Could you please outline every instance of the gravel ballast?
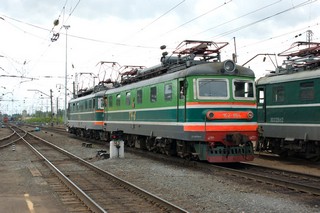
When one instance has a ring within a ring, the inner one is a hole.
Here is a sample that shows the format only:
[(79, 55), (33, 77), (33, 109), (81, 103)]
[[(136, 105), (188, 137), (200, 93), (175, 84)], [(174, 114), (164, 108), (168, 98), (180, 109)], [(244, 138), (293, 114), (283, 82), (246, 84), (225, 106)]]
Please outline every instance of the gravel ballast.
[(228, 177), (224, 177), (218, 174), (208, 173), (192, 168), (181, 167), (176, 165), (166, 164), (160, 161), (150, 159), (128, 153), (125, 153), (125, 158), (119, 158), (105, 159), (95, 156), (99, 150), (109, 150), (106, 146), (94, 144), (92, 148), (82, 147), (83, 142), (71, 137), (67, 139), (64, 136), (43, 132), (35, 133), (44, 136), (49, 140), (75, 154), (89, 161), (95, 165), (120, 177), (140, 187), (191, 212), (280, 212), (285, 213), (316, 212), (320, 212), (320, 204), (314, 202), (315, 198), (311, 196), (312, 201), (305, 200), (309, 197), (294, 191), (289, 194), (281, 193), (281, 189), (266, 185), (257, 183), (252, 183), (247, 180), (240, 180)]
[[(98, 151), (103, 150), (109, 151), (106, 145), (93, 144), (92, 148), (83, 146), (83, 141), (70, 136), (68, 137), (55, 133), (44, 131), (35, 132), (29, 126), (28, 130), (88, 161), (104, 170), (114, 174), (121, 178), (150, 192), (191, 212), (211, 213), (212, 212), (233, 212), (238, 213), (265, 212), (298, 213), (302, 212), (311, 213), (320, 212), (320, 202), (316, 197), (293, 191), (288, 193), (288, 191), (281, 188), (228, 176), (224, 176), (215, 171), (211, 172), (206, 172), (195, 168), (182, 166), (166, 163), (141, 156), (125, 152), (125, 158), (119, 158), (105, 159), (97, 156)], [(37, 166), (36, 162), (29, 161), (35, 156), (30, 156), (30, 152), (23, 152), (19, 153), (19, 149), (14, 152), (21, 159), (31, 159), (20, 163), (16, 161), (12, 164), (5, 166), (3, 165), (2, 169), (19, 170), (23, 168), (27, 175), (29, 175), (30, 181), (35, 181), (35, 177), (30, 176), (30, 172), (26, 168), (26, 162), (28, 167)], [(319, 173), (319, 167), (311, 168), (307, 167), (297, 167), (288, 163), (284, 164), (278, 161), (266, 161), (257, 158), (254, 162), (267, 165), (271, 164), (277, 167), (293, 167), (292, 170), (307, 170), (311, 173)], [(17, 187), (17, 190), (23, 190), (22, 185), (16, 186), (7, 184), (4, 188)], [(2, 129), (0, 132), (0, 138), (9, 132)], [(11, 153), (3, 152), (9, 156), (2, 156), (2, 159), (10, 159)], [(43, 185), (44, 189), (39, 191), (48, 191), (47, 185)]]

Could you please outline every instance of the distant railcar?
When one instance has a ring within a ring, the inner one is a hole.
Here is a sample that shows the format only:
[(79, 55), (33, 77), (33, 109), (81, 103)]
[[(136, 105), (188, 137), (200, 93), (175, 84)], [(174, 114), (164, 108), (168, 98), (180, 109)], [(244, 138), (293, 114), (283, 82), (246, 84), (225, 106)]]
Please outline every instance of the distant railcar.
[(70, 100), (68, 104), (68, 109), (67, 113), (68, 119), (67, 128), (68, 126), (68, 132), (83, 137), (89, 138), (93, 138), (98, 140), (103, 138), (104, 134), (102, 134), (103, 127), (104, 121), (104, 95), (106, 90), (111, 87), (104, 85), (111, 82), (100, 82), (97, 86), (92, 89), (84, 91), (78, 93), (76, 97)]
[(281, 56), (286, 56), (287, 60), (284, 61), (284, 65), (280, 67), (273, 73), (257, 80), (258, 116), (258, 121), (259, 125), (263, 131), (263, 138), (258, 142), (257, 150), (268, 150), (274, 153), (285, 156), (290, 155), (297, 155), (311, 159), (319, 159), (320, 155), (320, 43), (300, 42), (295, 42), (290, 49), (279, 54)]
[(160, 65), (149, 68), (137, 70), (123, 74), (120, 87), (105, 91), (105, 113), (104, 129), (110, 138), (110, 133), (117, 130), (122, 130), (126, 144), (130, 146), (187, 158), (203, 160), (210, 162), (229, 162), (250, 161), (254, 158), (252, 141), (257, 140), (257, 124), (256, 111), (255, 80), (254, 72), (247, 68), (236, 65), (232, 60), (220, 61), (220, 50), (229, 43), (217, 43), (209, 41), (200, 41), (186, 40), (174, 51), (172, 56), (168, 56), (164, 53)]
[(8, 123), (9, 119), (7, 116), (4, 116), (3, 119), (3, 123)]

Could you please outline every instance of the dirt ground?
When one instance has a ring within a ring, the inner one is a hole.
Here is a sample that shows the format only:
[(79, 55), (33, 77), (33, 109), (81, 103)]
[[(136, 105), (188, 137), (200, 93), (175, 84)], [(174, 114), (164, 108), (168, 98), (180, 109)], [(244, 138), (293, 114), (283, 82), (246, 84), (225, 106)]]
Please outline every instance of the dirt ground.
[[(1, 183), (0, 192), (0, 212), (13, 213), (28, 213), (26, 212), (34, 213), (38, 212), (45, 213), (59, 213), (66, 211), (60, 207), (61, 205), (60, 201), (56, 198), (50, 187), (41, 174), (36, 168), (37, 160), (35, 155), (24, 145), (20, 141), (14, 145), (1, 149), (0, 150), (0, 179)], [(0, 128), (0, 139), (10, 134), (10, 130), (6, 128)]]

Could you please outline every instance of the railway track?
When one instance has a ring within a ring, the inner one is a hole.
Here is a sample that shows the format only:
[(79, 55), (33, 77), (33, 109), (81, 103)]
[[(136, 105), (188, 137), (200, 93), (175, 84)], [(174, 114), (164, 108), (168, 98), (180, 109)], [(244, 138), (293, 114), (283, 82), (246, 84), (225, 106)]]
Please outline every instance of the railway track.
[(259, 183), (267, 185), (271, 185), (281, 187), (287, 189), (291, 191), (294, 190), (298, 192), (307, 193), (316, 196), (320, 196), (320, 176), (318, 176), (279, 169), (248, 163), (224, 164), (210, 164), (201, 162), (191, 161), (186, 160), (154, 153), (146, 152), (139, 150), (130, 148), (126, 148), (127, 153), (129, 151), (135, 154), (141, 155), (157, 160), (165, 161), (169, 163), (178, 164), (184, 166), (196, 168), (211, 172), (212, 173), (225, 176), (226, 175), (236, 177), (241, 180), (243, 179), (255, 181)]
[(224, 168), (228, 174), (249, 179), (250, 179), (255, 181), (282, 187), (290, 190), (294, 190), (298, 192), (306, 193), (317, 196), (320, 196), (320, 176), (311, 175), (302, 173), (285, 170), (272, 168), (254, 164), (248, 163), (242, 163), (233, 168)]
[[(188, 166), (197, 167), (203, 169), (208, 169), (214, 172), (218, 171), (224, 174), (248, 179), (252, 180), (266, 184), (271, 184), (275, 186), (286, 188), (290, 190), (294, 190), (299, 192), (311, 194), (316, 196), (320, 196), (320, 176), (317, 176), (306, 174), (285, 170), (277, 169), (259, 165), (255, 165), (250, 163), (232, 164), (236, 167), (225, 166), (223, 165), (214, 165), (200, 162), (190, 161), (182, 159), (169, 157), (164, 155), (152, 153), (126, 147), (126, 151), (141, 155), (145, 157), (150, 157), (155, 159), (169, 161), (172, 163), (183, 164), (184, 166)], [(47, 130), (51, 131), (50, 129)]]
[[(54, 145), (47, 141), (40, 138), (32, 133), (23, 136), (24, 141), (50, 168), (53, 172), (68, 188), (72, 190), (73, 194), (80, 199), (83, 204), (79, 203), (76, 198), (63, 197), (63, 199), (71, 202), (75, 206), (82, 209), (83, 205), (88, 207), (89, 210), (93, 212), (177, 212), (187, 212), (187, 211), (144, 190), (107, 172), (102, 170), (97, 167)], [(61, 191), (66, 192), (63, 188)], [(61, 186), (57, 186), (58, 190)], [(69, 196), (70, 192), (66, 194)]]
[[(3, 148), (7, 147), (11, 145), (13, 145), (22, 138), (21, 137), (19, 134), (16, 133), (20, 133), (22, 134), (21, 130), (18, 129), (16, 130), (10, 127), (10, 128), (12, 132), (12, 133), (7, 136), (3, 138), (0, 138), (0, 149)], [(17, 131), (19, 132), (16, 132)]]

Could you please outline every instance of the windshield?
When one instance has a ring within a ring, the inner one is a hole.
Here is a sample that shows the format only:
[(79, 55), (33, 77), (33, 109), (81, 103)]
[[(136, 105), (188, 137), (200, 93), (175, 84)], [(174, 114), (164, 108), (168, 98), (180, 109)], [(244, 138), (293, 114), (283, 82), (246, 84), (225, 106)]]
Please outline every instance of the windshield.
[(250, 80), (240, 80), (234, 79), (233, 84), (234, 98), (237, 99), (254, 99), (254, 82)]
[(224, 99), (228, 98), (228, 84), (226, 79), (198, 79), (198, 95), (199, 99), (204, 99), (213, 98)]

